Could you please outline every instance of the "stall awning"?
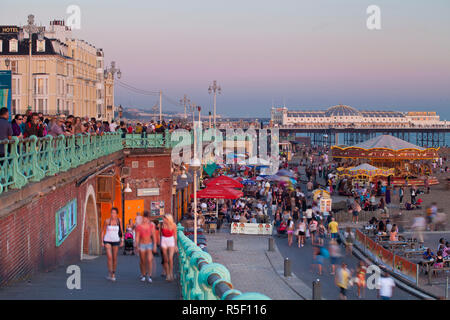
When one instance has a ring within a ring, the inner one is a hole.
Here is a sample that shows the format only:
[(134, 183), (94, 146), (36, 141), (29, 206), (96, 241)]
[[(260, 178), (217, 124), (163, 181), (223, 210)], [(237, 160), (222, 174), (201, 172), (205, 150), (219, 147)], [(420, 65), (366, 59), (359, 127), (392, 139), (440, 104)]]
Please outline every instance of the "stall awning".
[[(243, 196), (243, 192), (241, 191), (230, 188), (224, 187), (212, 186), (206, 188), (199, 191), (197, 191), (197, 198), (221, 199), (237, 199)], [(193, 198), (194, 194), (191, 194), (191, 198)]]
[(209, 180), (207, 184), (207, 187), (214, 186), (222, 187), (237, 188), (243, 188), (243, 185), (235, 179), (222, 175), (220, 176), (219, 176)]

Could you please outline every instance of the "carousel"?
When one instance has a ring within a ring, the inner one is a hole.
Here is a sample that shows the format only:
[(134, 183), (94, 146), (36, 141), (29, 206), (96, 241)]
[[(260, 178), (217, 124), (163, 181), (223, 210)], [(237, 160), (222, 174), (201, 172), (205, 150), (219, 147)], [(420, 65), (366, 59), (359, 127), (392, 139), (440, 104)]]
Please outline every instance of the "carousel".
[(426, 148), (420, 147), (390, 135), (382, 135), (350, 147), (332, 146), (332, 157), (339, 162), (338, 174), (345, 175), (349, 178), (356, 179), (360, 178), (364, 181), (383, 180), (389, 180), (390, 183), (396, 185), (412, 185), (423, 186), (428, 178), (429, 185), (438, 184), (438, 180), (432, 176), (432, 162), (439, 159), (438, 152), (439, 148)]
[(396, 170), (392, 168), (388, 169), (382, 169), (378, 168), (366, 163), (354, 167), (350, 167), (346, 168), (342, 167), (337, 168), (337, 176), (339, 180), (338, 189), (341, 194), (350, 194), (350, 190), (352, 190), (355, 185), (363, 186), (367, 187), (371, 182), (376, 180), (382, 177), (393, 177)]

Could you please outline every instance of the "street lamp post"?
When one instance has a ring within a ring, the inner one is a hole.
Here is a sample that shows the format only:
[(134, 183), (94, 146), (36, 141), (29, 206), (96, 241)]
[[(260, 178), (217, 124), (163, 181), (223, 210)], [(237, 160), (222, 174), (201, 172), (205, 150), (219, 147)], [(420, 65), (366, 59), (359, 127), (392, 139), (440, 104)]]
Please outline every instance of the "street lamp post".
[(184, 106), (184, 119), (187, 119), (186, 106), (190, 104), (190, 99), (188, 99), (186, 93), (182, 99), (180, 99), (180, 104), (183, 104)]
[(217, 81), (215, 80), (214, 80), (212, 85), (209, 86), (208, 91), (209, 94), (214, 93), (214, 113), (213, 117), (214, 121), (214, 128), (216, 128), (216, 93), (222, 94), (221, 93), (221, 87), (217, 85)]
[(125, 179), (122, 179), (121, 187), (122, 191), (121, 198), (122, 196), (122, 225), (125, 226), (125, 193), (131, 193), (132, 191), (130, 187), (129, 188), (129, 183), (127, 183), (125, 189), (124, 187)]
[(43, 34), (41, 30), (34, 23), (34, 16), (35, 15), (31, 14), (29, 16), (28, 14), (28, 19), (27, 23), (29, 24), (23, 26), (23, 31), (27, 32), (28, 33), (29, 45), (29, 56), (28, 77), (28, 98), (27, 96), (28, 102), (28, 109), (31, 109), (32, 93), (32, 40), (32, 36), (35, 32), (39, 34), (39, 39), (43, 39)]
[[(194, 139), (194, 155), (190, 165), (193, 171), (193, 175), (194, 191), (193, 189), (194, 197), (194, 242), (197, 246), (197, 230), (198, 226), (197, 221), (197, 172), (200, 168), (201, 167), (201, 163), (198, 157), (197, 156), (197, 132), (195, 124), (195, 108), (193, 111), (193, 117)], [(199, 118), (199, 123), (200, 121), (200, 114), (201, 108), (202, 107), (198, 106)]]

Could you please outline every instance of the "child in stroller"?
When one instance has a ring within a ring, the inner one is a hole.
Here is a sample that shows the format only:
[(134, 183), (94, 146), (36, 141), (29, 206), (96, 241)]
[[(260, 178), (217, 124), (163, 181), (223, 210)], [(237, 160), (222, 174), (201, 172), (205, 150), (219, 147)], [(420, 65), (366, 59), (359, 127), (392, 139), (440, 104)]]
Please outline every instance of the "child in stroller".
[(278, 236), (285, 235), (287, 235), (287, 222), (284, 220), (283, 220), (277, 230), (277, 232)]
[(124, 248), (123, 255), (126, 255), (128, 250), (128, 252), (131, 251), (131, 254), (134, 255), (134, 239), (133, 230), (132, 221), (130, 218), (130, 221), (126, 229), (126, 231), (124, 237), (124, 244), (125, 244)]

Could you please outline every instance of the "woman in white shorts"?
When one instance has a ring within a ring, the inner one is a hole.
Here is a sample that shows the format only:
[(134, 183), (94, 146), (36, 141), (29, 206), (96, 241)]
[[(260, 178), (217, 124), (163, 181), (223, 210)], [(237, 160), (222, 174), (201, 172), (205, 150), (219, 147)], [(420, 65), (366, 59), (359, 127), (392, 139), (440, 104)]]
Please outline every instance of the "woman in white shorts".
[(178, 251), (177, 242), (177, 228), (174, 222), (171, 214), (165, 214), (163, 220), (161, 227), (161, 240), (160, 244), (163, 255), (164, 263), (163, 265), (166, 276), (166, 280), (170, 281), (174, 280), (173, 271), (173, 257), (174, 253)]

